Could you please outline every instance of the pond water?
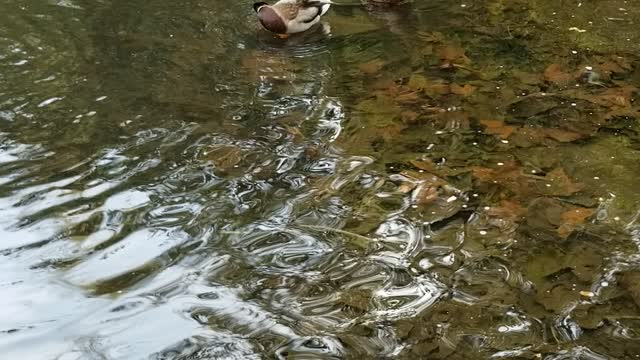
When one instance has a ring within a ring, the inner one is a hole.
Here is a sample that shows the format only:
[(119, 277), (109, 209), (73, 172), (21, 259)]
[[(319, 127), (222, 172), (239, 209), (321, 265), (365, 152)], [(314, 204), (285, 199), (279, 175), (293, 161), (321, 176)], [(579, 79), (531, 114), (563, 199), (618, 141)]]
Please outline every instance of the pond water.
[(316, 29), (282, 40), (259, 28), (250, 1), (16, 0), (0, 2), (0, 352), (5, 359), (318, 359), (347, 358), (450, 359), (640, 359), (640, 103), (640, 1), (514, 0), (417, 0), (392, 9), (334, 6)]

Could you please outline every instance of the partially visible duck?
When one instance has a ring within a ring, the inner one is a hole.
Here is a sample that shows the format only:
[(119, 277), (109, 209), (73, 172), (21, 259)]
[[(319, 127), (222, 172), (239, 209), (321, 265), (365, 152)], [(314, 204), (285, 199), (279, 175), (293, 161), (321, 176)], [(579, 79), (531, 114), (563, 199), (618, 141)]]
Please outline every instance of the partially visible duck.
[(314, 25), (319, 22), (321, 16), (325, 14), (329, 9), (332, 1), (326, 0), (281, 0), (272, 5), (263, 2), (253, 3), (253, 7), (260, 21), (264, 28), (284, 38), (291, 34), (306, 31)]

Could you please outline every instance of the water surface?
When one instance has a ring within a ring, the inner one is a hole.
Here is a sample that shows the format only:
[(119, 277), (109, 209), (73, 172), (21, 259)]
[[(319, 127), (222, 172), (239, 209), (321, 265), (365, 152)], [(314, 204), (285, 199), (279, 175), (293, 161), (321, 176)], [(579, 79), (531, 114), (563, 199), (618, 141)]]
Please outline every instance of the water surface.
[(342, 358), (455, 359), (640, 359), (640, 107), (637, 102), (640, 83), (640, 4), (635, 1), (418, 1), (394, 9), (333, 7), (319, 27), (282, 41), (259, 28), (249, 1), (165, 1), (17, 0), (0, 3), (0, 350), (5, 359), (333, 359)]

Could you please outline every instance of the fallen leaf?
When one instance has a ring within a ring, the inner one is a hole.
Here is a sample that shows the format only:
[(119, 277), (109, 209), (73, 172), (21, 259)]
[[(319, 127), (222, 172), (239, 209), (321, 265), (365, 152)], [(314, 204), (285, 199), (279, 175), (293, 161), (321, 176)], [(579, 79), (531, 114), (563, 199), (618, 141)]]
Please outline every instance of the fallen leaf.
[(577, 208), (570, 210), (561, 214), (561, 219), (566, 223), (575, 224), (573, 225), (584, 223), (585, 219), (593, 214), (594, 210), (586, 208)]
[(369, 309), (371, 300), (372, 294), (371, 290), (365, 289), (351, 288), (343, 291), (340, 297), (341, 302), (345, 305), (355, 310), (365, 312)]
[(241, 148), (233, 146), (224, 146), (215, 149), (205, 154), (206, 158), (213, 162), (216, 167), (222, 171), (227, 171), (239, 163), (240, 163), (244, 156), (244, 152)]
[(471, 172), (474, 177), (480, 180), (490, 182), (488, 181), (493, 181), (493, 180), (496, 176), (496, 172), (494, 169), (483, 167), (477, 167), (473, 166), (475, 167), (471, 167)]
[(430, 172), (434, 171), (436, 166), (433, 162), (433, 161), (426, 159), (428, 160), (410, 160), (409, 163), (413, 166), (421, 170), (427, 171)]
[(595, 94), (587, 93), (581, 90), (573, 90), (565, 93), (570, 96), (577, 99), (585, 100), (594, 104), (606, 107), (629, 107), (634, 93), (639, 90), (633, 86), (622, 86), (624, 87), (610, 88)]
[(465, 55), (464, 49), (459, 46), (451, 44), (439, 46), (436, 52), (437, 55), (443, 64), (462, 63), (468, 63), (469, 59)]
[(584, 189), (584, 186), (581, 184), (576, 184), (571, 181), (562, 168), (557, 168), (552, 171), (546, 174), (545, 179), (546, 180), (545, 189), (543, 189), (543, 193), (547, 195), (560, 196), (566, 196), (571, 195), (580, 191)]
[(408, 110), (402, 112), (401, 115), (402, 120), (406, 123), (413, 123), (419, 116), (419, 114), (417, 112)]
[(395, 97), (395, 101), (402, 103), (414, 103), (418, 101), (420, 99), (417, 91), (409, 91), (411, 92), (406, 92), (399, 94)]
[(372, 82), (371, 87), (372, 88), (378, 90), (386, 90), (393, 91), (394, 88), (398, 88), (396, 83), (393, 79), (387, 78), (377, 78)]
[(618, 56), (612, 56), (608, 58), (601, 58), (596, 68), (598, 70), (605, 73), (606, 75), (615, 74), (623, 74), (627, 73), (632, 70), (633, 70), (633, 66), (629, 60), (625, 58)]
[(382, 60), (378, 59), (376, 59), (358, 65), (358, 69), (362, 72), (369, 75), (377, 73), (384, 67), (386, 63)]
[(404, 176), (417, 182), (422, 182), (427, 183), (433, 186), (441, 186), (447, 184), (447, 182), (441, 178), (433, 174), (425, 172), (421, 172), (410, 170), (405, 170), (400, 173), (403, 177)]
[(542, 114), (559, 107), (566, 107), (566, 101), (563, 97), (555, 96), (549, 94), (535, 93), (520, 98), (508, 106), (508, 110), (511, 116), (518, 118), (529, 118), (537, 115)]
[(565, 212), (560, 215), (561, 219), (563, 223), (558, 229), (558, 233), (561, 237), (566, 238), (579, 225), (584, 223), (587, 218), (593, 214), (594, 210), (586, 208), (576, 208)]
[(415, 195), (415, 202), (420, 205), (424, 205), (429, 203), (433, 201), (438, 198), (438, 187), (430, 184), (420, 184), (417, 189)]
[(437, 98), (443, 95), (445, 95), (449, 94), (451, 90), (449, 85), (445, 83), (432, 83), (427, 85), (424, 89), (425, 93), (430, 97), (433, 98)]
[[(569, 209), (566, 204), (553, 198), (542, 197), (532, 200), (527, 209), (526, 226), (526, 230), (540, 239), (549, 240), (557, 240), (558, 236), (558, 228), (564, 223), (560, 216)], [(560, 267), (564, 268), (567, 267), (563, 265)]]
[[(565, 255), (564, 262), (567, 267), (571, 268), (574, 275), (581, 281), (590, 282), (601, 271), (604, 260), (603, 254), (598, 250), (586, 243), (574, 243), (570, 251)], [(585, 221), (581, 221), (578, 225)]]
[(418, 31), (417, 34), (418, 38), (426, 42), (436, 43), (440, 43), (444, 41), (445, 39), (444, 35), (442, 33), (438, 32), (432, 32)]
[(414, 90), (421, 90), (425, 89), (428, 85), (428, 81), (427, 80), (423, 75), (417, 74), (412, 74), (407, 84), (408, 87)]
[(404, 125), (391, 121), (392, 115), (379, 114), (381, 115), (370, 115), (366, 116), (368, 126), (364, 127), (358, 131), (339, 137), (337, 143), (347, 151), (352, 151), (360, 153), (377, 152), (381, 146), (386, 146), (385, 142), (394, 142), (405, 127)]
[(505, 219), (509, 219), (513, 220), (521, 217), (528, 211), (523, 207), (521, 206), (519, 202), (512, 200), (501, 200), (498, 205), (490, 206), (487, 212), (489, 215)]
[(560, 142), (571, 142), (585, 137), (585, 135), (578, 133), (566, 130), (554, 128), (521, 127), (523, 128), (516, 128), (510, 139), (513, 144), (519, 147), (527, 147), (544, 143), (544, 139), (551, 139)]
[(466, 130), (470, 128), (469, 113), (462, 111), (454, 111), (450, 112), (440, 112), (424, 117), (432, 123), (434, 127), (440, 130), (454, 131), (455, 130)]
[(416, 184), (414, 183), (406, 182), (399, 185), (397, 190), (402, 193), (406, 194), (411, 192), (416, 186)]
[(500, 138), (505, 139), (509, 137), (514, 131), (516, 127), (505, 125), (503, 121), (497, 120), (480, 120), (480, 122), (485, 128), (485, 133), (493, 135), (498, 135)]
[(580, 184), (573, 183), (560, 167), (550, 172), (544, 177), (533, 175), (525, 172), (513, 161), (505, 161), (502, 165), (495, 168), (477, 167), (479, 166), (471, 167), (472, 176), (484, 183), (495, 184), (502, 186), (509, 190), (514, 194), (519, 197), (530, 195), (533, 193), (549, 196), (568, 196), (583, 190), (584, 186)]
[(304, 135), (303, 134), (298, 127), (285, 125), (282, 126), (285, 128), (286, 132), (293, 136), (293, 142), (297, 144), (301, 143), (304, 139)]
[(532, 73), (525, 72), (517, 70), (513, 70), (515, 71), (512, 71), (512, 75), (522, 83), (528, 85), (537, 85), (539, 84), (541, 80), (540, 75)]
[(537, 302), (544, 306), (547, 310), (556, 312), (557, 313), (561, 313), (563, 309), (567, 308), (568, 304), (575, 302), (579, 299), (579, 293), (572, 289), (562, 285), (555, 286), (550, 286), (550, 288), (542, 291), (538, 291), (535, 296)]
[(365, 118), (368, 124), (380, 127), (390, 126), (395, 124), (395, 119), (399, 117), (402, 109), (395, 103), (391, 97), (380, 94), (379, 93), (376, 97), (370, 98), (364, 100), (355, 105), (355, 109), (368, 114)]
[(620, 279), (620, 283), (622, 286), (629, 294), (638, 307), (640, 307), (640, 272), (636, 271), (627, 272), (622, 275)]
[(533, 145), (539, 144), (543, 142), (546, 136), (540, 131), (534, 128), (526, 128), (518, 128), (510, 138), (510, 142), (516, 146), (521, 147), (529, 147)]
[(560, 129), (554, 128), (549, 128), (547, 129), (543, 129), (545, 136), (560, 142), (571, 142), (580, 139), (584, 137), (583, 135), (578, 133)]
[(563, 71), (560, 65), (555, 63), (548, 66), (544, 71), (543, 76), (546, 81), (554, 84), (560, 86), (565, 86), (569, 84), (574, 79), (572, 75), (568, 73)]
[(471, 167), (472, 176), (484, 183), (491, 184), (496, 184), (505, 187), (515, 194), (520, 195), (530, 194), (532, 187), (530, 183), (532, 180), (530, 178), (523, 176), (521, 169), (516, 165), (514, 161), (506, 161), (503, 165), (496, 168), (476, 167)]
[(599, 95), (600, 100), (600, 104), (603, 105), (626, 107), (630, 106), (633, 93), (637, 91), (638, 89), (632, 86), (627, 86), (625, 87), (613, 88), (605, 90), (604, 92)]
[(450, 89), (452, 93), (457, 95), (468, 96), (472, 94), (475, 90), (475, 87), (469, 84), (467, 84), (463, 86), (461, 86), (457, 84), (450, 84)]

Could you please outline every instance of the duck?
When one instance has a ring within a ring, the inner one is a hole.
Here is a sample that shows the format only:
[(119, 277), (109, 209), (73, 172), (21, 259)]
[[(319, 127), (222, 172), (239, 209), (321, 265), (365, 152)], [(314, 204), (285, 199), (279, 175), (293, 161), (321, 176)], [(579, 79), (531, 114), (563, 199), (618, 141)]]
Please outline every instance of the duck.
[(307, 30), (320, 21), (320, 17), (324, 15), (329, 9), (332, 3), (330, 0), (281, 0), (272, 5), (263, 2), (257, 2), (253, 4), (253, 8), (257, 15), (259, 20), (264, 28), (274, 33), (282, 38), (286, 38), (291, 34), (303, 32)]

